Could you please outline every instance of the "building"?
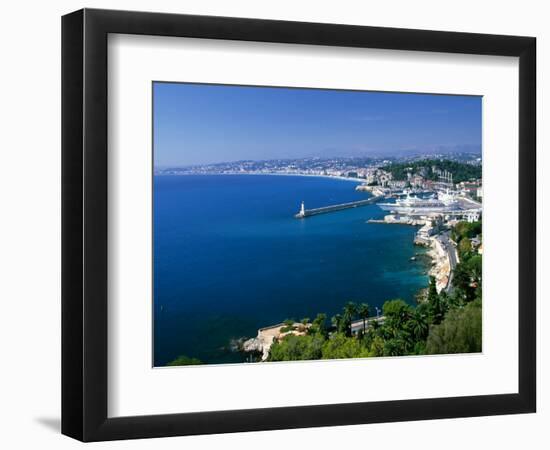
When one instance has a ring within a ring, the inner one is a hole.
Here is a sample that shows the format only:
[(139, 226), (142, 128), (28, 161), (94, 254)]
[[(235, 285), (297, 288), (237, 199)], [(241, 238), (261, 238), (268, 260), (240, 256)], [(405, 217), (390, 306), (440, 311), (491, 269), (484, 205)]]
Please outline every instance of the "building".
[(482, 186), (479, 186), (477, 189), (477, 196), (478, 198), (482, 198), (483, 196), (483, 191)]
[(480, 181), (471, 181), (469, 182), (463, 182), (459, 183), (457, 187), (463, 195), (467, 195), (473, 197), (481, 197), (479, 194), (482, 188)]
[(383, 172), (378, 174), (378, 183), (382, 186), (387, 186), (390, 181), (392, 180), (392, 176), (391, 174), (386, 172)]
[(478, 210), (469, 210), (465, 212), (465, 215), (467, 222), (471, 223), (474, 222), (479, 221), (481, 216), (481, 212)]
[(396, 189), (402, 189), (406, 187), (407, 187), (408, 182), (403, 180), (393, 180), (388, 182), (388, 187)]
[(443, 219), (441, 215), (434, 215), (426, 217), (425, 224), (419, 229), (417, 233), (416, 240), (422, 242), (428, 242), (430, 237), (438, 233), (443, 225)]
[(418, 175), (413, 175), (415, 176), (411, 177), (410, 182), (413, 187), (422, 187), (424, 182), (424, 178), (422, 176)]

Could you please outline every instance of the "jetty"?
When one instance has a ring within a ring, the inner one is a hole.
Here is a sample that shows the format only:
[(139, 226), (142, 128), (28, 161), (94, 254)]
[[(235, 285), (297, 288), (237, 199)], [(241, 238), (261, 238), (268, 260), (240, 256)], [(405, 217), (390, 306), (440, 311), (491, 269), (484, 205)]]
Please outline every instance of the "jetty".
[(304, 201), (303, 203), (302, 201), (300, 211), (293, 217), (300, 219), (316, 215), (329, 213), (346, 209), (354, 208), (368, 205), (376, 203), (376, 202), (384, 197), (380, 196), (374, 196), (368, 199), (345, 203), (332, 205), (327, 206), (318, 208), (310, 209), (305, 209)]

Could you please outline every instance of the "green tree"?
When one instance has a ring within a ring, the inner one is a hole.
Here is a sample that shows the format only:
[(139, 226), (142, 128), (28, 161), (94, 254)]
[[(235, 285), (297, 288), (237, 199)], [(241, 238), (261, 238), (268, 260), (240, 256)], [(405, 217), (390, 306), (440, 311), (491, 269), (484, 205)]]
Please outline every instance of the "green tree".
[[(447, 160), (424, 159), (417, 161), (408, 161), (404, 163), (392, 163), (381, 168), (390, 172), (396, 180), (407, 180), (407, 173), (420, 174), (428, 179), (437, 180), (439, 177), (437, 170), (444, 171), (450, 171), (453, 175), (453, 181), (456, 183), (473, 179), (478, 179), (482, 177), (481, 167), (455, 161)], [(436, 171), (433, 170), (435, 167)]]
[(470, 239), (466, 237), (464, 237), (459, 241), (458, 246), (458, 251), (461, 258), (464, 258), (472, 249), (472, 245)]
[(435, 324), (438, 324), (442, 321), (446, 311), (445, 306), (441, 300), (441, 298), (437, 291), (435, 277), (431, 276), (428, 291), (427, 301), (429, 310), (430, 321)]
[(342, 327), (342, 315), (340, 314), (336, 314), (331, 318), (331, 322), (337, 332), (340, 332)]
[(384, 356), (402, 356), (407, 354), (407, 342), (403, 339), (399, 337), (396, 337), (385, 341), (384, 348), (383, 352)]
[(482, 256), (477, 254), (476, 254), (469, 257), (465, 262), (465, 266), (470, 276), (472, 281), (476, 283), (481, 283), (482, 275)]
[(377, 334), (384, 339), (384, 349), (383, 354), (386, 356), (394, 356), (406, 354), (409, 347), (415, 343), (412, 335), (408, 329), (407, 325), (413, 311), (412, 307), (399, 298), (394, 300), (386, 301), (383, 306), (384, 322)]
[(325, 340), (323, 336), (317, 334), (315, 335), (307, 335), (303, 336), (289, 335), (285, 336), (281, 341), (277, 341), (271, 346), (268, 361), (285, 361), (308, 360), (321, 359), (322, 355), (322, 348)]
[(369, 316), (369, 312), (370, 308), (368, 304), (364, 303), (362, 303), (357, 309), (358, 314), (361, 319), (363, 320), (363, 334), (365, 333), (366, 329), (366, 321), (368, 320)]
[(429, 326), (427, 316), (423, 313), (421, 309), (415, 308), (409, 320), (409, 325), (411, 334), (413, 335), (416, 341), (424, 341), (428, 334), (429, 330)]
[(454, 229), (459, 241), (463, 238), (472, 238), (482, 233), (482, 225), (481, 221), (471, 222), (461, 221), (455, 225)]
[(343, 309), (342, 320), (343, 324), (342, 325), (344, 333), (348, 336), (352, 335), (351, 328), (352, 322), (354, 318), (357, 313), (357, 305), (353, 302), (348, 302)]
[(369, 356), (373, 357), (377, 357), (385, 355), (384, 354), (384, 340), (381, 336), (375, 335), (370, 344), (369, 349)]
[(377, 331), (380, 327), (380, 322), (377, 320), (374, 319), (370, 321), (369, 325), (369, 329), (376, 333)]
[(398, 329), (402, 329), (405, 323), (409, 318), (412, 310), (411, 306), (407, 304), (407, 303), (400, 299), (393, 299), (385, 302), (382, 309), (385, 319), (385, 324), (391, 328)]
[(412, 354), (417, 355), (425, 355), (426, 353), (426, 341), (420, 341), (416, 342), (412, 352)]
[(168, 366), (179, 366), (194, 365), (198, 365), (203, 364), (201, 360), (183, 355), (180, 355), (175, 359), (171, 361), (166, 364)]
[(481, 352), (482, 338), (482, 311), (481, 302), (475, 301), (464, 306), (452, 309), (441, 323), (431, 328), (427, 339), (426, 350), (428, 354), (441, 354)]
[(322, 355), (323, 359), (337, 359), (346, 358), (369, 357), (369, 350), (363, 346), (360, 340), (349, 337), (342, 333), (335, 333), (323, 343)]
[(481, 298), (482, 280), (482, 259), (481, 255), (475, 255), (471, 254), (456, 265), (453, 274), (453, 285), (455, 289), (458, 302), (460, 304), (471, 302), (477, 298)]
[(312, 333), (316, 333), (326, 337), (327, 335), (326, 318), (327, 320), (326, 314), (320, 313), (319, 313), (313, 321), (310, 331)]

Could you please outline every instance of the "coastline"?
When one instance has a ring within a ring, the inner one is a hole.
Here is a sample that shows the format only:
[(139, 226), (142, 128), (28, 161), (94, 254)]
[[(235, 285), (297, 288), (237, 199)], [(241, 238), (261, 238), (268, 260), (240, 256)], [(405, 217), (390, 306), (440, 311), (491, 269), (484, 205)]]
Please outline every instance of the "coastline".
[(427, 253), (432, 260), (432, 266), (428, 273), (428, 275), (435, 277), (436, 281), (436, 286), (438, 293), (448, 288), (451, 275), (451, 265), (449, 255), (449, 253), (444, 249), (442, 244), (438, 238), (438, 236), (430, 237), (430, 248)]
[(367, 223), (374, 223), (398, 225), (419, 226), (423, 226), (418, 231), (413, 244), (429, 248), (426, 254), (431, 258), (431, 267), (426, 274), (435, 277), (436, 281), (436, 285), (438, 293), (444, 290), (449, 290), (452, 277), (452, 271), (458, 260), (454, 244), (449, 240), (448, 233), (444, 231), (430, 236), (422, 236), (421, 233), (427, 223), (426, 219), (420, 218), (415, 219), (407, 216), (400, 217), (391, 213), (382, 219), (369, 219)]
[(236, 172), (226, 173), (181, 173), (177, 174), (165, 173), (155, 173), (154, 176), (222, 176), (226, 175), (233, 176), (237, 175), (256, 176), (286, 176), (293, 177), (291, 176), (302, 177), (312, 177), (334, 179), (358, 183), (364, 183), (367, 181), (365, 179), (350, 177), (316, 174), (292, 173), (280, 173), (276, 172), (270, 173), (265, 172), (260, 173), (248, 172), (244, 173)]

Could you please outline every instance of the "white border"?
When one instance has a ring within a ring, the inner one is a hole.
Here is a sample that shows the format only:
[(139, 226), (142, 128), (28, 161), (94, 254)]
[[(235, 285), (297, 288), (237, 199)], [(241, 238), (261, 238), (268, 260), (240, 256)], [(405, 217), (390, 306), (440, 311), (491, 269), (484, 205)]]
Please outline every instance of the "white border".
[[(518, 260), (518, 150), (518, 59), (514, 58), (327, 47), (141, 36), (110, 35), (108, 44), (109, 140), (109, 389), (108, 413), (109, 417), (233, 409), (508, 393), (518, 392), (518, 329), (517, 324)], [(483, 354), (291, 363), (281, 363), (152, 369), (151, 304), (152, 281), (151, 220), (151, 80), (444, 93), (483, 95), (484, 229), (484, 289)]]

